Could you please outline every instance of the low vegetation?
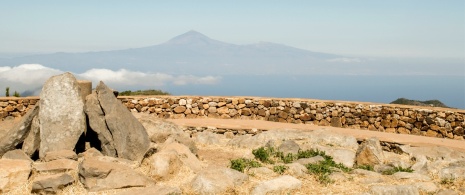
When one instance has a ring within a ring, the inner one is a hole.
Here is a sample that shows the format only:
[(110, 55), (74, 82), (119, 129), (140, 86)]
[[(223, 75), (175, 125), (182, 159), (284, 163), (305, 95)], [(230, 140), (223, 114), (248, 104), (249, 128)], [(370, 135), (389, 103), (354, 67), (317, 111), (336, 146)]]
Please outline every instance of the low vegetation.
[(409, 168), (411, 167), (407, 168), (403, 168), (399, 166), (395, 167), (394, 167), (391, 169), (386, 170), (382, 172), (382, 174), (387, 175), (391, 175), (398, 172), (409, 172), (409, 173), (413, 172), (413, 169)]
[[(333, 183), (329, 177), (331, 173), (338, 171), (348, 172), (353, 169), (347, 167), (340, 163), (336, 163), (331, 156), (326, 155), (324, 151), (314, 150), (299, 150), (297, 154), (293, 154), (291, 153), (284, 155), (284, 153), (272, 147), (260, 147), (252, 151), (255, 159), (265, 164), (269, 164), (282, 163), (287, 164), (292, 162), (298, 159), (305, 158), (309, 158), (317, 156), (320, 156), (324, 158), (324, 160), (313, 164), (309, 164), (305, 165), (309, 173), (315, 175), (318, 181), (323, 184)], [(254, 160), (249, 159), (239, 158), (240, 159), (230, 160), (230, 168), (243, 172), (247, 169), (253, 167), (259, 167), (262, 165), (260, 163)], [(283, 174), (289, 167), (283, 164), (279, 164), (272, 167), (273, 171), (279, 174)]]
[(398, 99), (390, 103), (391, 104), (399, 104), (406, 105), (423, 106), (427, 106), (440, 107), (449, 108), (449, 107), (445, 105), (445, 104), (438, 100), (425, 100), (427, 101), (412, 100), (404, 98), (398, 98)]
[(148, 90), (141, 90), (133, 91), (129, 90), (125, 91), (119, 93), (119, 95), (123, 96), (127, 96), (144, 95), (170, 95), (170, 93), (160, 90), (150, 89)]
[(230, 162), (230, 166), (231, 168), (241, 172), (243, 172), (246, 170), (251, 169), (249, 168), (261, 167), (261, 164), (258, 162), (254, 160), (242, 158), (238, 158), (240, 159), (231, 160)]

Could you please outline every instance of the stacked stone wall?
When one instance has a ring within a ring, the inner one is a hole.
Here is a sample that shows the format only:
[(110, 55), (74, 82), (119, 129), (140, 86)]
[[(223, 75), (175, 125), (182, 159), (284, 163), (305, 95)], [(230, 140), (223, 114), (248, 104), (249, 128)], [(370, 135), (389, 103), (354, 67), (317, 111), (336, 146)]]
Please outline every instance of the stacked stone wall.
[[(289, 123), (302, 123), (318, 125), (368, 130), (404, 134), (410, 134), (464, 140), (465, 110), (408, 106), (381, 104), (326, 101), (318, 100), (240, 97), (188, 97), (161, 96), (157, 97), (118, 97), (132, 112), (144, 112), (162, 118), (211, 118), (234, 119), (262, 120)], [(0, 116), (2, 120), (7, 117), (20, 117), (37, 102), (38, 98), (2, 98), (0, 102)]]

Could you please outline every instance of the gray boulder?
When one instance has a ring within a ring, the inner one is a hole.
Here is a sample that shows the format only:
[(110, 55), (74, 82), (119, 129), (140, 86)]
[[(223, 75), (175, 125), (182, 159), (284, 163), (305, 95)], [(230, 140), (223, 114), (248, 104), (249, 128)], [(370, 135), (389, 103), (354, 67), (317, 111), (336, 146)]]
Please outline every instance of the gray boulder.
[(40, 127), (40, 144), (39, 155), (42, 159), (48, 151), (62, 150), (74, 150), (76, 144), (80, 137), (86, 129), (86, 120), (84, 112), (84, 103), (81, 97), (79, 85), (75, 77), (69, 72), (49, 78), (45, 83), (40, 94), (40, 109), (39, 113)]
[[(98, 102), (101, 108), (100, 112), (96, 107), (95, 109), (85, 108), (89, 117), (96, 115), (100, 116), (98, 124), (102, 122), (101, 114), (104, 113), (105, 123), (108, 130), (104, 129), (103, 125), (93, 126), (91, 121), (91, 127), (94, 131), (104, 133), (110, 132), (110, 135), (106, 134), (98, 137), (101, 142), (108, 142), (109, 144), (113, 143), (114, 148), (118, 157), (137, 161), (141, 161), (151, 145), (145, 128), (132, 114), (114, 95), (111, 89), (106, 86), (102, 81), (96, 88), (95, 94), (96, 93)], [(109, 150), (112, 150), (109, 145)], [(110, 136), (113, 141), (111, 142)]]
[(37, 105), (32, 109), (28, 111), (26, 115), (22, 117), (21, 121), (10, 130), (8, 132), (6, 135), (0, 138), (0, 157), (4, 155), (7, 152), (14, 149), (19, 144), (24, 141), (29, 132), (30, 131), (33, 119), (39, 112), (39, 106)]
[(59, 173), (61, 174), (47, 175), (42, 175), (35, 178), (32, 184), (32, 188), (31, 192), (33, 193), (46, 194), (56, 194), (58, 190), (62, 189), (66, 186), (71, 184), (75, 181), (73, 177), (67, 173)]
[(251, 194), (254, 195), (278, 194), (283, 194), (287, 192), (288, 193), (293, 190), (297, 190), (301, 188), (302, 184), (303, 183), (299, 180), (291, 176), (285, 175), (271, 180), (261, 182), (252, 190)]

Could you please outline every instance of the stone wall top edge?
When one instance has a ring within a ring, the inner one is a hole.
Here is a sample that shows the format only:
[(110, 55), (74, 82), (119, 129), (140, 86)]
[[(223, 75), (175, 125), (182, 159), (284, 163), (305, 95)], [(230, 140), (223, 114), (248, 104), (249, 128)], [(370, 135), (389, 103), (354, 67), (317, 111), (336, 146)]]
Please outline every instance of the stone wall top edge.
[(439, 111), (448, 111), (457, 112), (465, 114), (465, 110), (464, 109), (433, 107), (417, 106), (411, 105), (391, 104), (371, 102), (346, 101), (342, 100), (326, 100), (306, 98), (289, 98), (269, 97), (247, 96), (212, 96), (190, 95), (181, 95), (171, 96), (161, 95), (163, 96), (157, 95), (153, 96), (118, 96), (119, 99), (135, 99), (158, 98), (168, 98), (166, 97), (175, 98), (243, 98), (248, 99), (271, 100), (279, 100), (302, 101), (310, 101), (328, 103), (354, 104), (359, 105), (357, 104), (372, 106), (378, 106), (389, 107), (400, 108), (423, 109)]
[(0, 100), (13, 100), (28, 99), (34, 99), (39, 100), (39, 96), (34, 96), (18, 97), (13, 97), (15, 96), (11, 97), (6, 97), (2, 96), (4, 97), (0, 97)]
[[(441, 111), (450, 111), (465, 114), (465, 110), (463, 109), (450, 108), (434, 107), (429, 107), (409, 105), (393, 104), (380, 103), (370, 102), (346, 101), (340, 100), (326, 100), (306, 98), (287, 98), (269, 97), (247, 96), (212, 96), (190, 95), (178, 95), (174, 96), (168, 95), (170, 96), (164, 95), (150, 95), (148, 96), (118, 96), (118, 99), (135, 99), (158, 98), (241, 98), (248, 99), (271, 100), (277, 100), (300, 101), (310, 101), (328, 103), (354, 104), (358, 104), (372, 106), (378, 106), (398, 108), (424, 109), (430, 110)], [(29, 96), (25, 97), (0, 97), (0, 100), (12, 100), (29, 99), (33, 99), (40, 100), (39, 96)]]

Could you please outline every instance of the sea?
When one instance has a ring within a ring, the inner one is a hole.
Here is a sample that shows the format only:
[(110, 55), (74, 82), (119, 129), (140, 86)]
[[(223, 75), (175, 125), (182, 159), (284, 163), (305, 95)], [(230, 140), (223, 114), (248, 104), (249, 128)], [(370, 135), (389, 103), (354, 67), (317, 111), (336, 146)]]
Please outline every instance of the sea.
[(389, 103), (399, 98), (405, 98), (423, 101), (428, 100), (439, 100), (450, 107), (461, 109), (465, 109), (465, 76), (420, 76), (416, 75), (388, 76), (375, 76), (345, 75), (341, 76), (333, 75), (290, 75), (286, 76), (278, 75), (226, 75), (221, 77), (220, 83), (209, 85), (169, 85), (162, 88), (174, 95), (228, 96), (251, 96), (285, 98), (303, 98), (327, 100), (360, 101), (364, 102), (385, 103)]

